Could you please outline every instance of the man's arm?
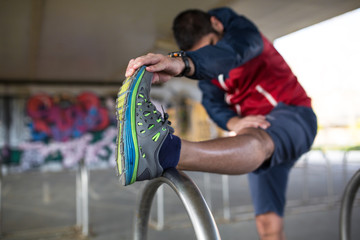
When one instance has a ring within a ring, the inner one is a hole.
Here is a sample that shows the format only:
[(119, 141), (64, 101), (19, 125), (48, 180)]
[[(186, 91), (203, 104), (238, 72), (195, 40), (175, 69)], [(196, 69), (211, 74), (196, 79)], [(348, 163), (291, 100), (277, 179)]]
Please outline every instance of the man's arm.
[[(135, 70), (144, 65), (147, 66), (146, 69), (148, 71), (154, 73), (152, 82), (155, 83), (161, 82), (165, 82), (169, 80), (173, 77), (178, 75), (182, 72), (185, 67), (185, 64), (181, 58), (171, 58), (165, 55), (159, 54), (149, 53), (149, 54), (130, 60), (126, 70), (125, 77), (128, 77), (134, 74)], [(187, 75), (190, 76), (194, 74), (195, 67), (193, 62), (189, 57), (190, 70)]]
[(247, 115), (249, 116), (242, 117), (236, 116), (229, 119), (226, 125), (228, 130), (233, 132), (236, 134), (240, 134), (243, 129), (248, 128), (260, 128), (265, 129), (269, 127), (271, 123), (267, 121), (265, 116), (261, 115)]
[(208, 81), (199, 81), (199, 86), (203, 93), (202, 99), (202, 103), (210, 117), (218, 126), (225, 130), (232, 131), (236, 133), (236, 134), (240, 133), (242, 129), (249, 127), (267, 129), (270, 125), (270, 124), (263, 115), (251, 115), (243, 117), (238, 116), (234, 111), (230, 109), (228, 104), (225, 102), (224, 91), (212, 84)]
[(229, 105), (225, 102), (224, 91), (214, 85), (210, 81), (204, 80), (206, 81), (199, 81), (199, 87), (203, 93), (202, 98), (202, 103), (211, 119), (220, 127), (225, 130), (229, 130), (227, 127), (227, 122), (233, 117), (238, 116), (235, 112), (229, 108)]

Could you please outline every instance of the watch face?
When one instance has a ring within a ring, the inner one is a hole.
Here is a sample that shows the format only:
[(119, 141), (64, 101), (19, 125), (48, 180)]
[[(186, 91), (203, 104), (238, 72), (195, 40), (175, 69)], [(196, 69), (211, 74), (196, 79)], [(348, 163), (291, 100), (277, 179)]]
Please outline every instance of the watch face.
[(168, 53), (169, 57), (181, 57), (186, 55), (184, 51), (178, 51), (174, 52), (170, 52), (169, 55)]

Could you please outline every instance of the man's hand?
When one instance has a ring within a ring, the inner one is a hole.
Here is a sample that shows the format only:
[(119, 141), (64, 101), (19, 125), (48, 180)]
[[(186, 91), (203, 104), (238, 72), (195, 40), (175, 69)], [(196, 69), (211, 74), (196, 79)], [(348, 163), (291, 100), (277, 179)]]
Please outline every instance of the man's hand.
[(169, 80), (173, 77), (181, 73), (185, 67), (184, 61), (180, 58), (171, 58), (167, 56), (161, 54), (157, 54), (149, 53), (149, 54), (130, 60), (126, 70), (125, 77), (131, 76), (135, 71), (135, 70), (144, 65), (147, 65), (146, 70), (155, 74), (152, 81), (154, 83), (161, 83), (165, 82)]
[(227, 124), (227, 128), (231, 131), (235, 132), (236, 134), (240, 133), (242, 129), (251, 127), (256, 128), (260, 128), (265, 129), (269, 127), (270, 123), (267, 121), (265, 116), (261, 115), (250, 115), (242, 118), (238, 117), (237, 116), (230, 119)]

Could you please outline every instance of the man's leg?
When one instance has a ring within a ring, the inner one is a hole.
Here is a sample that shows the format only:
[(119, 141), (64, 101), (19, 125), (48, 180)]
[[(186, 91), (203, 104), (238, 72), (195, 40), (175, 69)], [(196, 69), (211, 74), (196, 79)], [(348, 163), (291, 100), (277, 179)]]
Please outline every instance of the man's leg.
[[(119, 174), (123, 177), (123, 184), (128, 185), (138, 181), (159, 177), (165, 168), (177, 166), (179, 169), (229, 174), (241, 174), (253, 171), (263, 164), (271, 166), (278, 164), (278, 159), (296, 159), (299, 155), (308, 150), (307, 145), (312, 143), (313, 137), (306, 139), (307, 144), (293, 144), (292, 140), (298, 143), (301, 135), (307, 135), (303, 128), (303, 124), (298, 124), (299, 118), (301, 121), (303, 115), (307, 117), (311, 113), (310, 120), (315, 127), (314, 135), (316, 132), (316, 118), (311, 109), (303, 108), (299, 114), (283, 108), (289, 108), (281, 103), (272, 111), (271, 119), (276, 119), (266, 131), (259, 128), (246, 128), (236, 136), (195, 143), (183, 140), (180, 145), (180, 139), (172, 134), (173, 130), (169, 125), (166, 113), (163, 117), (150, 101), (150, 87), (153, 76), (142, 67), (132, 76), (125, 81), (119, 92), (116, 105), (119, 130), (117, 142), (117, 156), (116, 160)], [(279, 154), (273, 154), (276, 144), (278, 149), (282, 143), (287, 143), (297, 151), (295, 156), (292, 151), (284, 151), (290, 155), (278, 157)], [(285, 131), (285, 138), (280, 140), (276, 128)], [(179, 147), (162, 147), (175, 145)], [(271, 162), (266, 160), (272, 156)], [(168, 158), (172, 159), (169, 164)], [(304, 111), (309, 113), (304, 115)]]
[(163, 117), (149, 99), (152, 76), (143, 66), (132, 76), (125, 81), (119, 92), (117, 100), (117, 110), (118, 126), (119, 130), (117, 142), (117, 160), (118, 172), (123, 178), (123, 185), (128, 185), (138, 181), (159, 177), (162, 173), (164, 169), (177, 166), (180, 169), (188, 170), (230, 174), (241, 174), (250, 172), (256, 169), (267, 159), (271, 156), (274, 150), (274, 144), (269, 134), (263, 130), (258, 128), (248, 128), (243, 130), (238, 136), (218, 139), (201, 142), (190, 142), (183, 140), (180, 145), (180, 139), (173, 134), (173, 130), (169, 125), (166, 113)]
[(251, 172), (258, 168), (265, 160), (270, 158), (274, 150), (274, 144), (271, 138), (264, 130), (257, 128), (245, 128), (239, 135), (232, 137), (220, 138), (212, 140), (200, 142), (191, 142), (183, 140), (180, 155), (180, 160), (177, 167), (182, 170), (200, 171), (207, 172), (225, 174), (242, 174)]
[(288, 162), (285, 162), (270, 168), (265, 171), (256, 171), (248, 174), (249, 186), (256, 216), (255, 219), (258, 232), (260, 239), (265, 240), (276, 239), (278, 240), (285, 239), (283, 228), (283, 218), (286, 202), (286, 193), (289, 174), (292, 167), (295, 161)]
[(256, 225), (259, 236), (261, 240), (285, 240), (285, 235), (283, 229), (283, 218), (278, 215), (274, 212), (269, 212), (267, 213), (261, 214), (257, 216), (256, 215), (255, 221), (256, 219)]
[[(271, 138), (264, 130), (252, 128), (246, 128), (236, 137), (223, 138), (202, 142), (190, 142), (182, 140), (182, 146), (178, 168), (184, 170), (201, 171), (225, 174), (242, 174), (252, 172), (262, 165), (266, 159), (269, 159), (274, 150), (274, 144)], [(282, 216), (285, 204), (285, 197), (288, 174), (293, 163), (285, 163), (273, 167), (262, 173), (250, 173), (249, 179), (252, 190), (252, 195), (256, 213), (256, 225), (260, 239), (265, 240), (282, 240), (286, 238), (283, 229), (283, 220)]]

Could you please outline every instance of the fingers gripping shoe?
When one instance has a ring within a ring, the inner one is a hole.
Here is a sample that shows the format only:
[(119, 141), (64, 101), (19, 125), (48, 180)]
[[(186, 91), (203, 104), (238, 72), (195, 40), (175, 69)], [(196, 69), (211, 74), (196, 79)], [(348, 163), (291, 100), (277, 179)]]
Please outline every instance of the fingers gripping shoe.
[(144, 66), (137, 70), (134, 74), (125, 80), (117, 96), (116, 110), (118, 125), (117, 151), (116, 158), (118, 172), (122, 181), (123, 185), (128, 185), (135, 182), (154, 178), (158, 177), (162, 174), (163, 170), (159, 162), (159, 152), (164, 141), (169, 134), (174, 132), (173, 128), (169, 126), (168, 115), (165, 113), (163, 117), (150, 100), (150, 91), (153, 74), (146, 71)]

